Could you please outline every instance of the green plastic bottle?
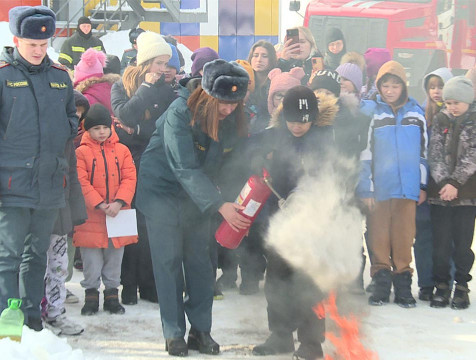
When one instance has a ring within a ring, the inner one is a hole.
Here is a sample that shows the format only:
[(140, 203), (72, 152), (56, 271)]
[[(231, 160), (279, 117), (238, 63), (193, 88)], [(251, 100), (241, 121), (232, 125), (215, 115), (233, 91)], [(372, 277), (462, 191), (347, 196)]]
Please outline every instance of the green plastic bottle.
[(20, 342), (21, 340), (22, 332), (24, 321), (24, 315), (20, 308), (22, 303), (21, 299), (11, 298), (8, 301), (8, 307), (1, 313), (0, 318), (0, 338), (8, 337), (12, 340)]

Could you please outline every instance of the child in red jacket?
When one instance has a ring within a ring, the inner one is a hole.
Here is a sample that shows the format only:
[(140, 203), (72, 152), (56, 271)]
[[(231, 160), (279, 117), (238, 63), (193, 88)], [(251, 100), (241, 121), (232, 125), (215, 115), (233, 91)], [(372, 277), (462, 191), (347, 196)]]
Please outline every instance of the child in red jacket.
[(88, 218), (86, 223), (75, 228), (74, 245), (81, 248), (84, 279), (80, 284), (86, 289), (85, 304), (81, 310), (81, 315), (92, 315), (99, 311), (99, 288), (101, 284), (101, 278), (105, 287), (104, 294), (104, 310), (117, 314), (123, 314), (125, 310), (118, 301), (118, 288), (120, 281), (122, 259), (125, 245), (137, 242), (137, 236), (129, 236), (109, 238), (106, 227), (106, 215), (115, 217), (121, 209), (130, 208), (130, 204), (134, 195), (136, 183), (136, 171), (131, 154), (127, 147), (119, 143), (118, 135), (111, 129), (111, 118), (109, 112), (103, 105), (97, 103), (91, 106), (84, 121), (84, 127), (86, 131), (82, 137), (81, 144), (76, 151), (78, 176), (86, 203)]

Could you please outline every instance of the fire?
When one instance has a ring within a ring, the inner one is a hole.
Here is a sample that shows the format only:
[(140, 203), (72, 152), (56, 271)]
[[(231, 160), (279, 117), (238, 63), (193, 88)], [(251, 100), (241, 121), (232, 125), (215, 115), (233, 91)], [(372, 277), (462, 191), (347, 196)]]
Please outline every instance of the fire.
[(331, 293), (328, 299), (315, 305), (313, 309), (316, 314), (319, 318), (324, 318), (326, 314), (336, 323), (339, 329), (340, 337), (332, 332), (326, 332), (325, 337), (335, 346), (335, 358), (328, 355), (325, 356), (324, 360), (378, 360), (378, 355), (372, 351), (366, 349), (360, 340), (359, 331), (359, 321), (354, 315), (347, 318), (340, 315), (337, 308), (335, 294)]

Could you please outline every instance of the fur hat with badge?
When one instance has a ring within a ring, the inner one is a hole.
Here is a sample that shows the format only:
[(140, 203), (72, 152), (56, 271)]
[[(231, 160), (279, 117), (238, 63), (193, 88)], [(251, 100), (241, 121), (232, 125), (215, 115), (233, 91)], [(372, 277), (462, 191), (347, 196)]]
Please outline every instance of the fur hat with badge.
[(302, 123), (315, 122), (318, 115), (318, 103), (315, 95), (312, 90), (305, 86), (300, 85), (292, 88), (287, 91), (283, 99), (282, 106), (282, 110), (284, 118), (287, 122), (300, 122)]
[(56, 28), (56, 16), (52, 10), (45, 6), (16, 6), (18, 7), (11, 8), (9, 12), (9, 27), (12, 34), (19, 38), (35, 39), (37, 40), (50, 38), (54, 35)]
[(203, 75), (201, 83), (202, 87), (207, 94), (221, 101), (235, 102), (239, 102), (246, 96), (249, 80), (249, 76), (245, 69), (236, 62), (228, 62), (222, 59), (218, 59), (213, 61), (206, 63), (203, 69)]
[(150, 31), (147, 31), (140, 34), (136, 40), (137, 46), (137, 55), (136, 57), (138, 66), (149, 60), (150, 60), (162, 55), (167, 55), (172, 58), (172, 50), (170, 46), (165, 41), (162, 36), (154, 32)]
[(108, 109), (99, 103), (94, 103), (89, 109), (85, 117), (84, 122), (84, 129), (87, 130), (95, 126), (102, 125), (106, 126), (110, 128), (112, 124), (112, 120)]

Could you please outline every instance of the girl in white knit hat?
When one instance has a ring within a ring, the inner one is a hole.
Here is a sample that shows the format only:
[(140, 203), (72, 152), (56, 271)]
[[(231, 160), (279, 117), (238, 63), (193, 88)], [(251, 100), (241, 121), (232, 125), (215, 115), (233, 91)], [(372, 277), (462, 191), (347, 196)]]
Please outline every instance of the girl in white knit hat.
[[(138, 171), (141, 157), (155, 128), (155, 122), (175, 99), (175, 94), (171, 87), (164, 81), (164, 73), (172, 54), (171, 48), (159, 34), (148, 31), (140, 34), (137, 40), (138, 53), (136, 59), (136, 65), (130, 65), (125, 69), (122, 80), (115, 83), (111, 91), (111, 104), (116, 118), (116, 130), (121, 142), (127, 146), (131, 152)], [(158, 302), (150, 257), (148, 238), (143, 217), (138, 211), (138, 222), (139, 243), (125, 247), (122, 269), (121, 281), (123, 288), (121, 296), (123, 304), (130, 305), (137, 304), (137, 290), (139, 289), (141, 299)]]

